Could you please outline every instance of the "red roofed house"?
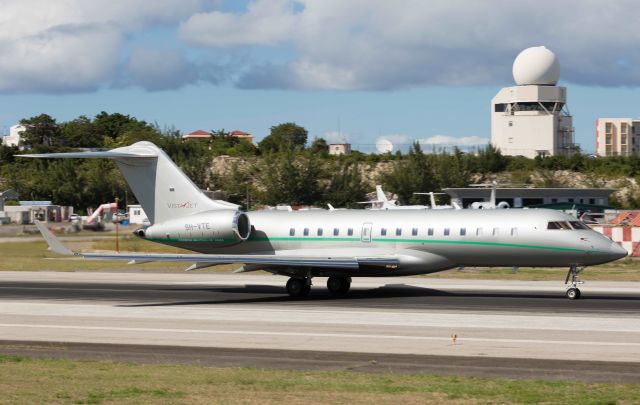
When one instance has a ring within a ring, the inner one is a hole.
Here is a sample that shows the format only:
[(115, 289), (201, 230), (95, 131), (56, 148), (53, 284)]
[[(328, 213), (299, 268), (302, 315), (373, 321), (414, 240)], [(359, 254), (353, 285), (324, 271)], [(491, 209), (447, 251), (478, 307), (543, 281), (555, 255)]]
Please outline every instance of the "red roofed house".
[(250, 134), (239, 130), (235, 130), (230, 133), (231, 136), (248, 141), (249, 143), (253, 143), (253, 136)]
[(208, 139), (211, 137), (211, 133), (207, 132), (203, 130), (197, 130), (187, 134), (183, 135), (182, 138), (183, 141), (190, 139)]

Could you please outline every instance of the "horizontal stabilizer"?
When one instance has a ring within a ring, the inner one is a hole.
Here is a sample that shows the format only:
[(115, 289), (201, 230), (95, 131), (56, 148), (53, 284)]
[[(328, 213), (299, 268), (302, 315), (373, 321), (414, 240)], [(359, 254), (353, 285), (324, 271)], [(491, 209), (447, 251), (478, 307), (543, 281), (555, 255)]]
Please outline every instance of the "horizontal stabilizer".
[(109, 158), (113, 159), (134, 158), (153, 158), (158, 156), (151, 153), (118, 152), (116, 149), (111, 151), (81, 152), (48, 153), (38, 154), (30, 154), (16, 155), (17, 157), (36, 158)]
[(69, 249), (41, 222), (36, 220), (35, 223), (36, 226), (41, 233), (43, 237), (52, 251), (59, 254), (69, 256), (75, 253)]

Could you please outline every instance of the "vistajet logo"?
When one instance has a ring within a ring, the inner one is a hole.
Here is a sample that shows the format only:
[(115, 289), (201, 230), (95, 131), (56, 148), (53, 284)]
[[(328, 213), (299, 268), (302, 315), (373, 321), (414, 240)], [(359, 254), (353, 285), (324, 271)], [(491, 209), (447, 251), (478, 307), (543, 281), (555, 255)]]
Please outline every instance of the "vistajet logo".
[(168, 208), (171, 209), (193, 209), (197, 208), (197, 202), (185, 201), (186, 202), (174, 203), (168, 202), (166, 203)]

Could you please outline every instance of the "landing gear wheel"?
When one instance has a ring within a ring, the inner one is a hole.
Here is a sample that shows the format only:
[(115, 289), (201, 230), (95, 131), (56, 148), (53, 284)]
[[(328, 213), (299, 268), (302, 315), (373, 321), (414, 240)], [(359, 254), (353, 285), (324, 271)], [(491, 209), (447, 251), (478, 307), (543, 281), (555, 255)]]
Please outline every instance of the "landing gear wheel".
[(577, 288), (571, 287), (573, 288), (569, 288), (566, 293), (567, 298), (572, 300), (580, 298), (581, 294), (580, 290)]
[(578, 269), (577, 265), (571, 265), (566, 277), (565, 281), (565, 285), (569, 284), (569, 280), (571, 280), (570, 284), (566, 292), (566, 297), (572, 300), (580, 298), (581, 294), (580, 290), (576, 287), (580, 284), (583, 284), (583, 282), (579, 280), (579, 273), (585, 269), (583, 268)]
[(293, 298), (300, 298), (304, 297), (308, 295), (310, 291), (310, 284), (305, 279), (292, 277), (287, 281), (286, 286), (287, 291), (289, 295)]
[(345, 294), (349, 291), (351, 282), (351, 277), (329, 277), (327, 281), (327, 287), (329, 291), (332, 295), (336, 295)]

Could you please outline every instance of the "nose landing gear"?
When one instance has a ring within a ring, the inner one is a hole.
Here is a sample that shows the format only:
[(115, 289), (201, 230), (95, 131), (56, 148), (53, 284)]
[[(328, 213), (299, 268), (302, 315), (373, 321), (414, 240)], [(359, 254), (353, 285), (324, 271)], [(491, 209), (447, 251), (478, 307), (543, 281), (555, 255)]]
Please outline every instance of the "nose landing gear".
[(577, 265), (571, 265), (566, 277), (565, 282), (566, 286), (569, 282), (570, 277), (571, 278), (571, 282), (567, 289), (566, 293), (566, 297), (572, 300), (579, 299), (581, 295), (581, 291), (577, 286), (584, 283), (581, 281), (579, 281), (579, 273), (585, 269), (583, 268), (578, 269)]

